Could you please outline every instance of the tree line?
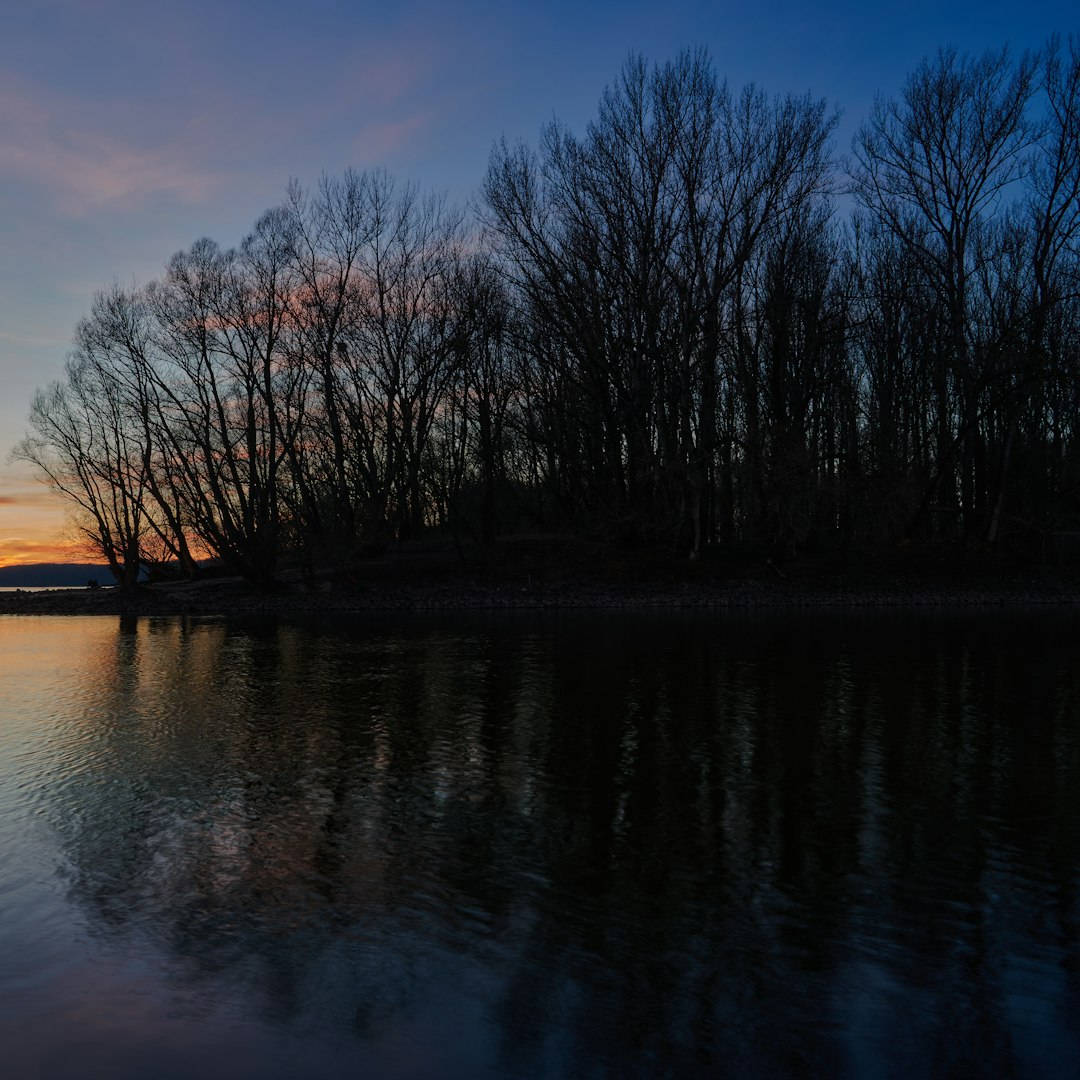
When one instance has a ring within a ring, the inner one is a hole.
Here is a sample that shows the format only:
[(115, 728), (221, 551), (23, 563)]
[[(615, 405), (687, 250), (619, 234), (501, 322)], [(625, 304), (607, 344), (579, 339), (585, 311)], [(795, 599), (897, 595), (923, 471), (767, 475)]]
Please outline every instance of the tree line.
[(1080, 41), (1052, 39), (1038, 54), (940, 52), (920, 63), (894, 99), (878, 99), (844, 160), (832, 148), (838, 116), (814, 97), (729, 88), (704, 52), (686, 51), (662, 65), (631, 56), (582, 135), (553, 121), (534, 145), (496, 143), (480, 192), (468, 213), (380, 172), (347, 172), (306, 189), (295, 182), (235, 249), (203, 239), (170, 258), (161, 277), (143, 287), (103, 289), (78, 327), (63, 378), (34, 395), (27, 436), (15, 451), (68, 499), (82, 534), (129, 585), (145, 563), (193, 568), (208, 554), (255, 582), (270, 583), (287, 559), (309, 567), (350, 560), (437, 527), (487, 543), (509, 530), (561, 530), (697, 555), (710, 546), (752, 545), (778, 552), (932, 540), (1037, 548), (1080, 529)]

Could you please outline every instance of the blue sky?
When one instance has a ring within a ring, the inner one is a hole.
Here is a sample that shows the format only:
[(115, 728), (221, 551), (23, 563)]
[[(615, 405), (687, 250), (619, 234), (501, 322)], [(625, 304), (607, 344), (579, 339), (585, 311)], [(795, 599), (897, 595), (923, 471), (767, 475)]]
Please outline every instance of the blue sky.
[(75, 324), (97, 290), (112, 280), (139, 284), (156, 275), (170, 254), (206, 234), (227, 245), (237, 242), (262, 210), (278, 201), (290, 176), (310, 184), (324, 171), (377, 167), (464, 201), (480, 183), (493, 139), (532, 140), (553, 115), (579, 131), (593, 114), (600, 94), (632, 50), (662, 62), (684, 46), (707, 46), (719, 71), (736, 87), (753, 80), (770, 92), (810, 91), (844, 110), (836, 147), (842, 153), (877, 92), (891, 97), (921, 58), (949, 42), (970, 53), (1008, 43), (1016, 51), (1040, 46), (1051, 32), (1080, 31), (1073, 3), (847, 3), (537, 2), (380, 3), (310, 0), (306, 3), (127, 0), (36, 0), (6, 7), (0, 45), (0, 564), (45, 558), (64, 516), (6, 455), (21, 435), (32, 390), (59, 376)]

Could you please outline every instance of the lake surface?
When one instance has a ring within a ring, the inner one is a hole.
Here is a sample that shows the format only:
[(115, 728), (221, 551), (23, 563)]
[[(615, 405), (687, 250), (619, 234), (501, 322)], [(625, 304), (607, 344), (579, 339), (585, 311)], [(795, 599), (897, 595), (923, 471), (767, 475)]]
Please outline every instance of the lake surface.
[(0, 617), (0, 1074), (13, 1080), (352, 1077), (1077, 1077), (1080, 1065), (1080, 618), (1070, 611), (700, 616), (634, 614), (287, 621)]

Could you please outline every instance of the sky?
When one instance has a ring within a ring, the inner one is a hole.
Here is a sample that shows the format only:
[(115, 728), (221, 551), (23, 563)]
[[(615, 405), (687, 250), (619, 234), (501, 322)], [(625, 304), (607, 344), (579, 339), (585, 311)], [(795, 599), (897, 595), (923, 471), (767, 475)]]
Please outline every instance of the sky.
[(322, 174), (377, 167), (464, 204), (480, 186), (494, 140), (536, 142), (541, 127), (555, 117), (580, 132), (631, 52), (661, 63), (685, 47), (707, 47), (719, 74), (735, 88), (752, 81), (770, 93), (810, 92), (843, 110), (835, 150), (842, 155), (877, 94), (892, 97), (921, 59), (948, 43), (972, 54), (1007, 44), (1016, 53), (1040, 47), (1052, 32), (1080, 32), (1075, 6), (1062, 0), (844, 3), (557, 0), (434, 3), (296, 0), (36, 0), (5, 6), (0, 37), (0, 565), (78, 559), (67, 545), (64, 505), (9, 454), (24, 433), (32, 391), (60, 377), (77, 321), (89, 308), (94, 292), (116, 281), (130, 287), (157, 277), (171, 254), (205, 235), (228, 247), (238, 242), (262, 211), (280, 202), (289, 179), (313, 185)]

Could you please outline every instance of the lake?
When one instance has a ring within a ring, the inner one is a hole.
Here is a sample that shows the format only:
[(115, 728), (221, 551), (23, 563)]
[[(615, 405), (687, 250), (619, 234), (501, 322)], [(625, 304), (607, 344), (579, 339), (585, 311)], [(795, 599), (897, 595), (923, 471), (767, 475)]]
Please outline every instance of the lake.
[(1080, 613), (1012, 611), (716, 614), (640, 613), (266, 620), (0, 617), (0, 1070), (13, 1080), (352, 1077), (1077, 1076), (1080, 1053)]

